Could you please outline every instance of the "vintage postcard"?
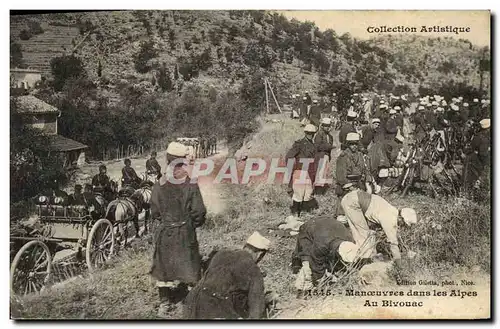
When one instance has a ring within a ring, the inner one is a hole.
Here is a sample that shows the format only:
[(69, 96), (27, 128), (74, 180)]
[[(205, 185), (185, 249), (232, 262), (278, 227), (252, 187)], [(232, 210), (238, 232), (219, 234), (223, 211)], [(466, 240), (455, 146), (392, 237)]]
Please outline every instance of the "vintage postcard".
[(130, 11), (28, 13), (10, 12), (10, 291), (11, 319), (274, 319), (491, 319), (491, 56), (489, 11), (289, 11), (239, 10), (217, 11), (138, 10)]

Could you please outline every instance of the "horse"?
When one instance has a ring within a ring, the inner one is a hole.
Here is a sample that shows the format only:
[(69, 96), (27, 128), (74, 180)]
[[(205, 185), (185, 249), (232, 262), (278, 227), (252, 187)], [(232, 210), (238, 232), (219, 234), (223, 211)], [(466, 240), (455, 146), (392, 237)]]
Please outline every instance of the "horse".
[(141, 198), (135, 195), (135, 190), (127, 185), (119, 193), (118, 198), (110, 202), (107, 207), (105, 215), (105, 218), (109, 220), (113, 223), (117, 223), (119, 232), (118, 239), (119, 240), (123, 239), (126, 244), (127, 237), (127, 233), (124, 229), (123, 224), (127, 225), (129, 221), (133, 221), (137, 239), (139, 236), (139, 228), (138, 217), (140, 210), (138, 209), (142, 209)]
[(154, 184), (150, 180), (145, 180), (135, 192), (134, 191), (133, 198), (140, 200), (138, 211), (140, 212), (145, 211), (144, 224), (144, 234), (148, 234), (148, 226), (151, 215), (150, 210), (151, 199), (152, 193), (152, 188)]

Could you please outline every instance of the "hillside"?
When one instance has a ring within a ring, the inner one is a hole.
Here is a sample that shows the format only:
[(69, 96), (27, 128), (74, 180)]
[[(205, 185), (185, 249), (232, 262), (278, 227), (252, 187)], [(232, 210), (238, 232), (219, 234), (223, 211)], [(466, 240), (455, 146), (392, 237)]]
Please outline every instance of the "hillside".
[[(159, 67), (166, 65), (173, 80), (178, 69), (184, 82), (198, 77), (199, 82), (237, 84), (256, 67), (266, 70), (268, 75), (281, 72), (292, 72), (297, 68), (330, 80), (354, 82), (357, 89), (393, 92), (399, 90), (417, 93), (419, 86), (437, 88), (450, 81), (461, 82), (477, 88), (479, 84), (478, 65), (481, 50), (465, 40), (403, 36), (397, 37), (386, 36), (367, 41), (359, 41), (346, 34), (339, 36), (333, 30), (321, 31), (312, 23), (290, 20), (276, 13), (260, 11), (121, 11), (42, 15), (30, 17), (29, 20), (39, 21), (48, 26), (47, 31), (27, 41), (18, 40), (19, 20), (25, 21), (29, 18), (11, 17), (12, 30), (16, 32), (12, 37), (21, 44), (23, 52), (29, 64), (35, 67), (47, 67), (46, 59), (54, 55), (63, 47), (67, 48), (73, 39), (75, 44), (81, 39), (77, 33), (91, 33), (74, 53), (84, 61), (88, 75), (95, 80), (100, 62), (103, 75), (112, 87), (122, 79), (136, 82), (157, 80)], [(286, 85), (280, 86), (283, 91), (278, 97), (283, 97), (304, 87), (304, 83), (289, 81)], [(152, 52), (146, 55), (142, 64), (137, 58), (145, 42), (150, 42)], [(318, 93), (320, 88), (318, 80), (305, 83)], [(36, 44), (46, 44), (35, 51), (45, 56), (34, 54)], [(484, 85), (487, 90), (490, 82), (485, 79)], [(55, 26), (46, 24), (64, 24), (72, 26)]]
[[(206, 257), (212, 250), (224, 248), (239, 249), (252, 232), (258, 230), (271, 240), (272, 248), (259, 265), (266, 274), (264, 281), (266, 290), (271, 290), (279, 296), (279, 310), (273, 314), (273, 318), (285, 319), (326, 318), (470, 318), (488, 317), (491, 312), (489, 301), (490, 272), (490, 238), (491, 212), (489, 203), (479, 205), (464, 199), (433, 199), (423, 195), (410, 194), (403, 198), (398, 195), (385, 196), (397, 208), (413, 206), (419, 215), (419, 224), (410, 228), (401, 228), (401, 238), (407, 251), (412, 250), (418, 255), (413, 259), (405, 259), (403, 270), (397, 276), (390, 271), (380, 286), (359, 284), (357, 275), (353, 274), (333, 285), (332, 290), (336, 293), (349, 289), (368, 290), (423, 290), (426, 286), (404, 287), (395, 284), (396, 278), (411, 280), (446, 280), (473, 279), (476, 285), (467, 287), (459, 286), (462, 291), (477, 290), (478, 296), (474, 298), (411, 298), (426, 303), (423, 309), (404, 308), (394, 309), (361, 307), (365, 299), (342, 296), (313, 296), (306, 300), (297, 298), (293, 286), (295, 278), (290, 267), (291, 256), (295, 247), (296, 239), (279, 231), (277, 227), (289, 214), (290, 197), (286, 194), (286, 185), (257, 183), (257, 179), (248, 185), (225, 183), (219, 184), (207, 181), (199, 185), (208, 208), (206, 224), (197, 230), (201, 254)], [(107, 319), (157, 319), (156, 313), (159, 302), (156, 289), (148, 274), (150, 268), (151, 248), (143, 239), (142, 244), (126, 250), (113, 260), (110, 267), (91, 276), (86, 275), (57, 289), (53, 289), (17, 300), (12, 307), (20, 318)], [(250, 157), (260, 157), (264, 154), (271, 156), (283, 156), (294, 140), (302, 136), (299, 123), (284, 116), (276, 115), (267, 118), (281, 120), (284, 125), (261, 119), (258, 131), (246, 144), (243, 151)], [(320, 207), (311, 214), (303, 214), (305, 221), (317, 215), (327, 215), (332, 214), (338, 200), (331, 188), (326, 194), (317, 197)], [(180, 304), (170, 317), (178, 320), (183, 312)], [(340, 151), (336, 131), (334, 135), (335, 159)], [(133, 164), (139, 171), (145, 158), (133, 160)], [(422, 310), (432, 310), (431, 314)]]

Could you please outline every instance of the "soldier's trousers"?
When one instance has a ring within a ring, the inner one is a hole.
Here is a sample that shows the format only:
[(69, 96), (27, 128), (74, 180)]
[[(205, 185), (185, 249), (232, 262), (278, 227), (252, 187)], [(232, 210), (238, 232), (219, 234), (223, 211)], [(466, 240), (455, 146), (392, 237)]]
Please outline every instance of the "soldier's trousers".
[(292, 178), (292, 183), (293, 193), (292, 200), (298, 202), (306, 202), (312, 200), (313, 188), (313, 184), (308, 172), (304, 170), (294, 170)]

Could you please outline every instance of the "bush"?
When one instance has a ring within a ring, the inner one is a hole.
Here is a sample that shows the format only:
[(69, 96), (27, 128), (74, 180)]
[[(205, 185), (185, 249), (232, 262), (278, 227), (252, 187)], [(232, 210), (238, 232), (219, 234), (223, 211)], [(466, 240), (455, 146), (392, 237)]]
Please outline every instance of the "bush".
[(17, 43), (11, 41), (10, 46), (10, 64), (11, 68), (16, 68), (14, 67), (21, 68), (26, 68), (26, 64), (24, 63), (21, 45)]
[(27, 30), (22, 30), (19, 35), (20, 39), (25, 41), (30, 39), (33, 36), (31, 32)]
[(151, 39), (150, 41), (145, 41), (141, 43), (140, 49), (138, 53), (134, 57), (134, 65), (137, 72), (142, 73), (146, 73), (150, 71), (152, 67), (148, 63), (148, 61), (158, 56), (158, 51), (154, 47), (154, 43)]
[(54, 83), (53, 81), (55, 91), (61, 91), (66, 83), (69, 79), (75, 79), (86, 76), (86, 72), (82, 61), (77, 57), (73, 55), (65, 56), (57, 57), (53, 58), (50, 63), (52, 72), (54, 79)]
[(30, 21), (28, 24), (30, 32), (33, 34), (31, 35), (37, 35), (45, 33), (39, 22), (34, 21)]

